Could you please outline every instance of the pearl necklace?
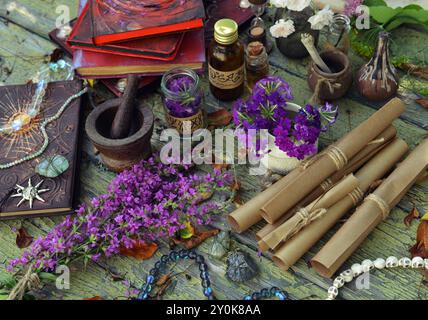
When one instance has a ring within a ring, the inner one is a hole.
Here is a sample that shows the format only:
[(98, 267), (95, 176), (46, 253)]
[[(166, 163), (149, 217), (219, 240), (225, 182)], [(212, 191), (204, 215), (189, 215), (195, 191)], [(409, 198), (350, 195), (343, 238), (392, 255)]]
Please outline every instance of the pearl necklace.
[(43, 120), (40, 126), (40, 129), (44, 139), (43, 143), (39, 150), (20, 159), (15, 160), (15, 161), (3, 164), (0, 164), (0, 170), (8, 169), (15, 166), (31, 160), (43, 154), (49, 144), (49, 137), (46, 131), (46, 126), (50, 123), (60, 118), (60, 117), (65, 110), (72, 101), (86, 93), (88, 89), (84, 88), (83, 90), (72, 96), (68, 98), (55, 115), (52, 116)]
[(424, 259), (420, 257), (415, 257), (412, 259), (406, 257), (399, 259), (393, 256), (391, 256), (386, 259), (379, 258), (373, 261), (368, 259), (364, 260), (361, 264), (353, 264), (350, 269), (343, 271), (338, 277), (334, 279), (333, 284), (328, 290), (328, 296), (325, 300), (334, 300), (338, 296), (339, 290), (342, 287), (347, 283), (351, 282), (355, 278), (356, 278), (362, 274), (370, 271), (374, 269), (394, 268), (399, 267), (405, 268), (422, 269), (428, 270), (428, 259)]

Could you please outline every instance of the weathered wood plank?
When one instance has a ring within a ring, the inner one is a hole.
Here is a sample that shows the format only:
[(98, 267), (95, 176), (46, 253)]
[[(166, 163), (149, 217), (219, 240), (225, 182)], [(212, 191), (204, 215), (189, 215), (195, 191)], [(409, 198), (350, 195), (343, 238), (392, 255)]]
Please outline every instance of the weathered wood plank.
[(59, 26), (76, 17), (79, 0), (40, 0), (36, 1), (30, 0), (22, 0), (18, 1), (12, 0), (0, 0), (0, 16), (42, 37), (48, 39), (48, 33), (56, 27), (57, 20), (58, 18), (58, 27)]

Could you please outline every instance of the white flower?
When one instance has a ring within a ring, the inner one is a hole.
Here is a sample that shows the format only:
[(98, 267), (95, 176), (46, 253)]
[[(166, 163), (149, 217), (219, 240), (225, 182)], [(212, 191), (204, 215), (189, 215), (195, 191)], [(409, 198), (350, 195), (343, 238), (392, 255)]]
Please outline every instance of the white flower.
[(306, 8), (311, 4), (311, 0), (287, 0), (287, 2), (286, 6), (289, 10), (296, 11), (301, 11)]
[(285, 21), (284, 19), (280, 19), (270, 28), (270, 32), (273, 38), (285, 38), (295, 32), (294, 21), (290, 20)]
[(312, 30), (320, 30), (324, 28), (324, 27), (332, 24), (333, 22), (334, 15), (333, 11), (328, 7), (330, 6), (326, 6), (325, 8), (321, 10), (316, 14), (308, 19), (308, 21), (311, 25)]
[(285, 8), (287, 5), (288, 0), (270, 0), (271, 5), (275, 6), (273, 7), (281, 8)]
[(239, 6), (240, 4), (240, 8), (242, 8), (246, 9), (250, 7), (251, 5), (249, 1), (247, 0), (241, 0)]

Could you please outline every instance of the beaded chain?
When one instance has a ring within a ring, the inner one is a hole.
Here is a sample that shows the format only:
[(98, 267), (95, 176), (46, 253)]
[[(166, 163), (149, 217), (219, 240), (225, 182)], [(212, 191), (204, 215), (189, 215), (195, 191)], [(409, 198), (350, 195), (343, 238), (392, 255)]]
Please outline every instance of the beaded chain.
[(87, 92), (87, 88), (85, 88), (73, 96), (68, 98), (55, 115), (52, 116), (43, 120), (40, 126), (40, 129), (44, 139), (43, 143), (39, 150), (20, 159), (15, 160), (15, 161), (3, 164), (0, 164), (0, 170), (7, 169), (33, 159), (41, 155), (45, 151), (48, 146), (49, 142), (49, 137), (46, 131), (46, 126), (50, 123), (54, 121), (59, 119), (62, 114), (68, 106), (74, 99), (78, 98)]
[[(193, 250), (187, 250), (183, 249), (178, 251), (172, 251), (168, 254), (162, 256), (160, 260), (155, 263), (154, 268), (150, 270), (145, 282), (137, 298), (139, 300), (148, 300), (154, 284), (157, 277), (160, 273), (160, 269), (164, 267), (170, 262), (174, 262), (180, 259), (188, 259), (196, 261), (199, 267), (202, 287), (204, 295), (210, 300), (216, 300), (215, 296), (214, 296), (208, 271), (208, 267), (203, 256), (197, 253)], [(250, 295), (245, 296), (243, 300), (258, 300), (264, 298), (269, 298), (276, 297), (280, 300), (286, 300), (288, 297), (288, 293), (276, 287), (269, 289), (263, 289), (259, 292), (256, 292)]]
[(333, 285), (328, 289), (328, 296), (325, 300), (334, 300), (338, 295), (340, 287), (341, 288), (347, 283), (351, 282), (355, 278), (356, 278), (362, 274), (370, 271), (374, 269), (394, 268), (399, 267), (405, 268), (422, 269), (428, 270), (428, 259), (424, 259), (420, 257), (415, 257), (412, 259), (406, 257), (399, 259), (393, 256), (391, 256), (386, 259), (379, 258), (373, 261), (368, 259), (364, 260), (361, 264), (356, 263), (351, 266), (351, 269), (346, 270), (343, 272), (333, 281)]

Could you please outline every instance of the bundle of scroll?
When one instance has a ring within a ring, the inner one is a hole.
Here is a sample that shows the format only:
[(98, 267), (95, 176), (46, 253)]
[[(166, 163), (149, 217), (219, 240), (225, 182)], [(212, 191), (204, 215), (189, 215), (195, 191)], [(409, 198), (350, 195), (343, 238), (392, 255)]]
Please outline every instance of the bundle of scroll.
[[(316, 156), (312, 158), (229, 215), (228, 220), (234, 231), (241, 233), (263, 219), (268, 223), (256, 235), (260, 250), (265, 251), (270, 249), (274, 251), (273, 260), (280, 268), (286, 270), (294, 264), (342, 218), (353, 208), (359, 206), (347, 221), (311, 261), (313, 268), (321, 275), (331, 277), (345, 261), (360, 245), (373, 229), (383, 220), (387, 218), (392, 208), (397, 204), (428, 166), (428, 139), (426, 139), (397, 166), (396, 165), (408, 151), (408, 146), (404, 141), (396, 136), (397, 130), (391, 125), (405, 110), (405, 104), (396, 97), (341, 139)], [(388, 175), (375, 190), (371, 190), (374, 183)]]

